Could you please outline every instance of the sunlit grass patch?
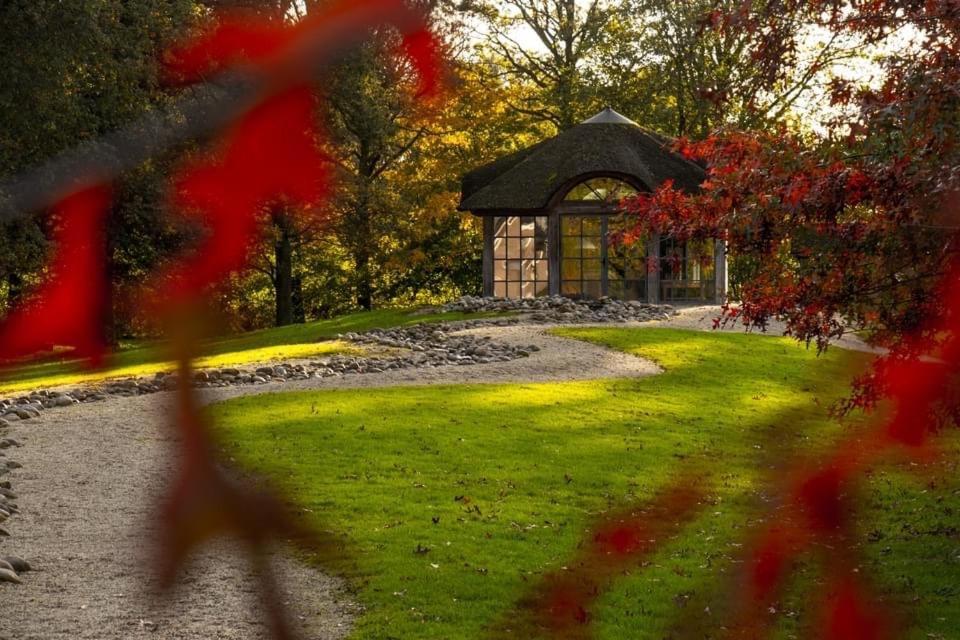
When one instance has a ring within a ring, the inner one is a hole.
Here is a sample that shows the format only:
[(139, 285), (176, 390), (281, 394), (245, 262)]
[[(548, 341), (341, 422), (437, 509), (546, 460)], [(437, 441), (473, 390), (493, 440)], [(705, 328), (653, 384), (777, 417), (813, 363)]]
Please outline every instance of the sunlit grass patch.
[[(711, 472), (710, 503), (679, 537), (663, 546), (646, 567), (630, 567), (598, 602), (593, 619), (600, 638), (662, 638), (687, 609), (730, 596), (715, 590), (733, 567), (748, 519), (758, 510), (757, 492), (770, 460), (797, 452), (816, 457), (848, 429), (827, 418), (827, 408), (847, 390), (850, 375), (868, 356), (833, 350), (820, 357), (784, 338), (657, 329), (568, 329), (558, 333), (603, 344), (659, 361), (666, 371), (652, 378), (527, 384), (415, 387), (280, 394), (239, 399), (213, 407), (228, 451), (246, 465), (275, 476), (320, 523), (347, 536), (357, 564), (348, 570), (364, 608), (354, 634), (360, 638), (477, 638), (501, 618), (538, 577), (567, 563), (593, 519), (611, 507), (645, 501), (681, 470), (695, 465)], [(960, 625), (960, 608), (950, 593), (919, 604), (932, 632)], [(930, 558), (908, 540), (901, 552), (916, 564), (904, 571), (919, 578)], [(802, 634), (805, 617), (796, 615), (781, 619), (781, 633)], [(960, 508), (960, 492), (943, 494), (952, 508)], [(889, 511), (890, 518), (910, 518), (896, 507)]]
[[(453, 321), (462, 319), (487, 317), (496, 314), (478, 314), (446, 313), (416, 314), (406, 310), (391, 309), (350, 314), (333, 319), (244, 333), (206, 341), (200, 351), (205, 355), (196, 362), (198, 367), (242, 366), (253, 363), (302, 358), (309, 358), (356, 352), (356, 348), (346, 343), (331, 340), (341, 333), (360, 332), (375, 328), (387, 328), (424, 322)], [(99, 371), (89, 371), (65, 352), (44, 361), (12, 368), (0, 377), (0, 394), (34, 389), (96, 382), (114, 378), (151, 375), (174, 368), (162, 343), (139, 342), (123, 346), (109, 358), (107, 366)]]

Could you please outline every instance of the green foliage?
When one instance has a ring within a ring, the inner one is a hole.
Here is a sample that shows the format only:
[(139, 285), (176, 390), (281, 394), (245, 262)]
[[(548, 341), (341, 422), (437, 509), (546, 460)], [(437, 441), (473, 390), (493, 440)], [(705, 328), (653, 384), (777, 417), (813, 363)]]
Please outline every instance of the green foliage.
[[(795, 453), (814, 456), (845, 432), (826, 417), (826, 407), (843, 392), (850, 369), (865, 358), (835, 349), (819, 358), (787, 339), (655, 329), (579, 329), (561, 331), (562, 335), (594, 341), (656, 360), (666, 372), (646, 379), (535, 384), (418, 387), (311, 392), (238, 399), (212, 408), (228, 450), (247, 466), (276, 476), (325, 527), (342, 532), (356, 562), (346, 570), (354, 580), (363, 609), (354, 638), (475, 638), (507, 611), (541, 573), (560, 568), (573, 552), (588, 523), (610, 506), (643, 501), (684, 467), (700, 463), (717, 470), (709, 494), (716, 503), (652, 558), (648, 566), (627, 571), (594, 611), (600, 638), (660, 638), (683, 611), (673, 598), (694, 593), (690, 607), (719, 609), (730, 594), (714, 592), (733, 563), (746, 521), (757, 514), (765, 456)], [(923, 632), (944, 633), (960, 624), (960, 609), (950, 592), (949, 569), (941, 566), (950, 549), (949, 533), (938, 534), (938, 551), (932, 554), (925, 538), (900, 533), (892, 523), (920, 516), (930, 527), (958, 507), (956, 474), (934, 465), (943, 502), (937, 507), (911, 480), (884, 476), (870, 485), (875, 497), (864, 505), (869, 519), (897, 541), (899, 562), (882, 570), (883, 586), (897, 602), (917, 596)], [(779, 618), (783, 631), (795, 634), (804, 617), (782, 615), (802, 608), (802, 603), (791, 601)], [(884, 563), (884, 544), (865, 546), (871, 566)], [(921, 516), (912, 512), (918, 500), (930, 505)], [(804, 566), (803, 576), (816, 577), (813, 564)]]
[[(0, 176), (12, 176), (82, 142), (117, 129), (169, 98), (159, 82), (158, 63), (160, 51), (191, 24), (197, 4), (190, 0), (150, 0), (132, 3), (118, 0), (78, 0), (68, 3), (40, 0), (36, 2), (14, 1), (0, 6), (3, 36), (0, 40), (0, 122), (4, 122), (4, 143), (0, 147)], [(162, 219), (162, 183), (169, 169), (161, 158), (123, 177), (107, 230), (111, 249), (109, 267), (115, 283), (121, 287), (142, 280), (143, 274), (178, 243), (178, 237)], [(0, 239), (0, 278), (13, 290), (38, 279), (47, 248), (43, 229), (33, 217), (7, 223)], [(118, 320), (121, 333), (129, 333), (131, 317), (129, 311)]]

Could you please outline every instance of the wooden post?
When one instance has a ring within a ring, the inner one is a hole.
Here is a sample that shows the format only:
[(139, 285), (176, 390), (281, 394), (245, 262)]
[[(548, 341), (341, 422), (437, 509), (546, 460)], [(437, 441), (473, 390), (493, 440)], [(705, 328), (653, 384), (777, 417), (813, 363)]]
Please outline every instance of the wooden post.
[(493, 239), (494, 231), (494, 220), (492, 216), (488, 215), (483, 215), (482, 220), (483, 249), (482, 256), (482, 278), (483, 282), (482, 289), (483, 296), (488, 297), (493, 296), (494, 290)]
[(727, 265), (727, 258), (724, 240), (715, 240), (715, 272), (716, 284), (715, 301), (719, 304), (723, 304), (726, 300), (728, 284)]
[(647, 277), (646, 281), (647, 291), (647, 301), (650, 303), (658, 303), (660, 298), (659, 284), (660, 280), (660, 257), (659, 253), (660, 247), (660, 239), (659, 234), (652, 234), (651, 238), (647, 242), (647, 259), (653, 258), (658, 269), (654, 271), (647, 271)]
[(559, 212), (555, 210), (548, 213), (548, 239), (547, 243), (549, 266), (549, 286), (548, 288), (550, 295), (560, 295), (561, 287), (561, 265), (560, 254), (561, 232), (561, 220)]

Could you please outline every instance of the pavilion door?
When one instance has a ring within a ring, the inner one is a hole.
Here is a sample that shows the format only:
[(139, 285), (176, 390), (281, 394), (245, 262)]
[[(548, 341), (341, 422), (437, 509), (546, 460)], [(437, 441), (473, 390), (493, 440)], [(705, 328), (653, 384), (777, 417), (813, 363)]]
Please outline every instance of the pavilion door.
[(568, 215), (560, 216), (561, 228), (561, 245), (560, 249), (561, 265), (561, 294), (568, 297), (594, 299), (606, 295), (606, 216), (598, 215)]
[(561, 273), (560, 294), (574, 298), (596, 299), (605, 296), (629, 300), (646, 300), (646, 260), (641, 243), (628, 247), (611, 241), (611, 233), (616, 233), (617, 216), (604, 214), (583, 215), (575, 214), (565, 214), (560, 217), (561, 225)]

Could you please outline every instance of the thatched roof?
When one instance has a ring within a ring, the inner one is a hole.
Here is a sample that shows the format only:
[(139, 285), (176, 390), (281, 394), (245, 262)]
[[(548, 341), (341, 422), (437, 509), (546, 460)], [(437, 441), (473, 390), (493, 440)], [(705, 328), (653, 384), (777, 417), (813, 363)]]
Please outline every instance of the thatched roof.
[(567, 188), (579, 178), (605, 174), (624, 177), (641, 189), (654, 190), (667, 179), (673, 179), (676, 188), (694, 192), (705, 179), (705, 170), (671, 150), (671, 141), (639, 126), (623, 116), (608, 108), (586, 121), (552, 138), (478, 168), (463, 177), (460, 210), (477, 212), (509, 210), (544, 210), (561, 188)]

